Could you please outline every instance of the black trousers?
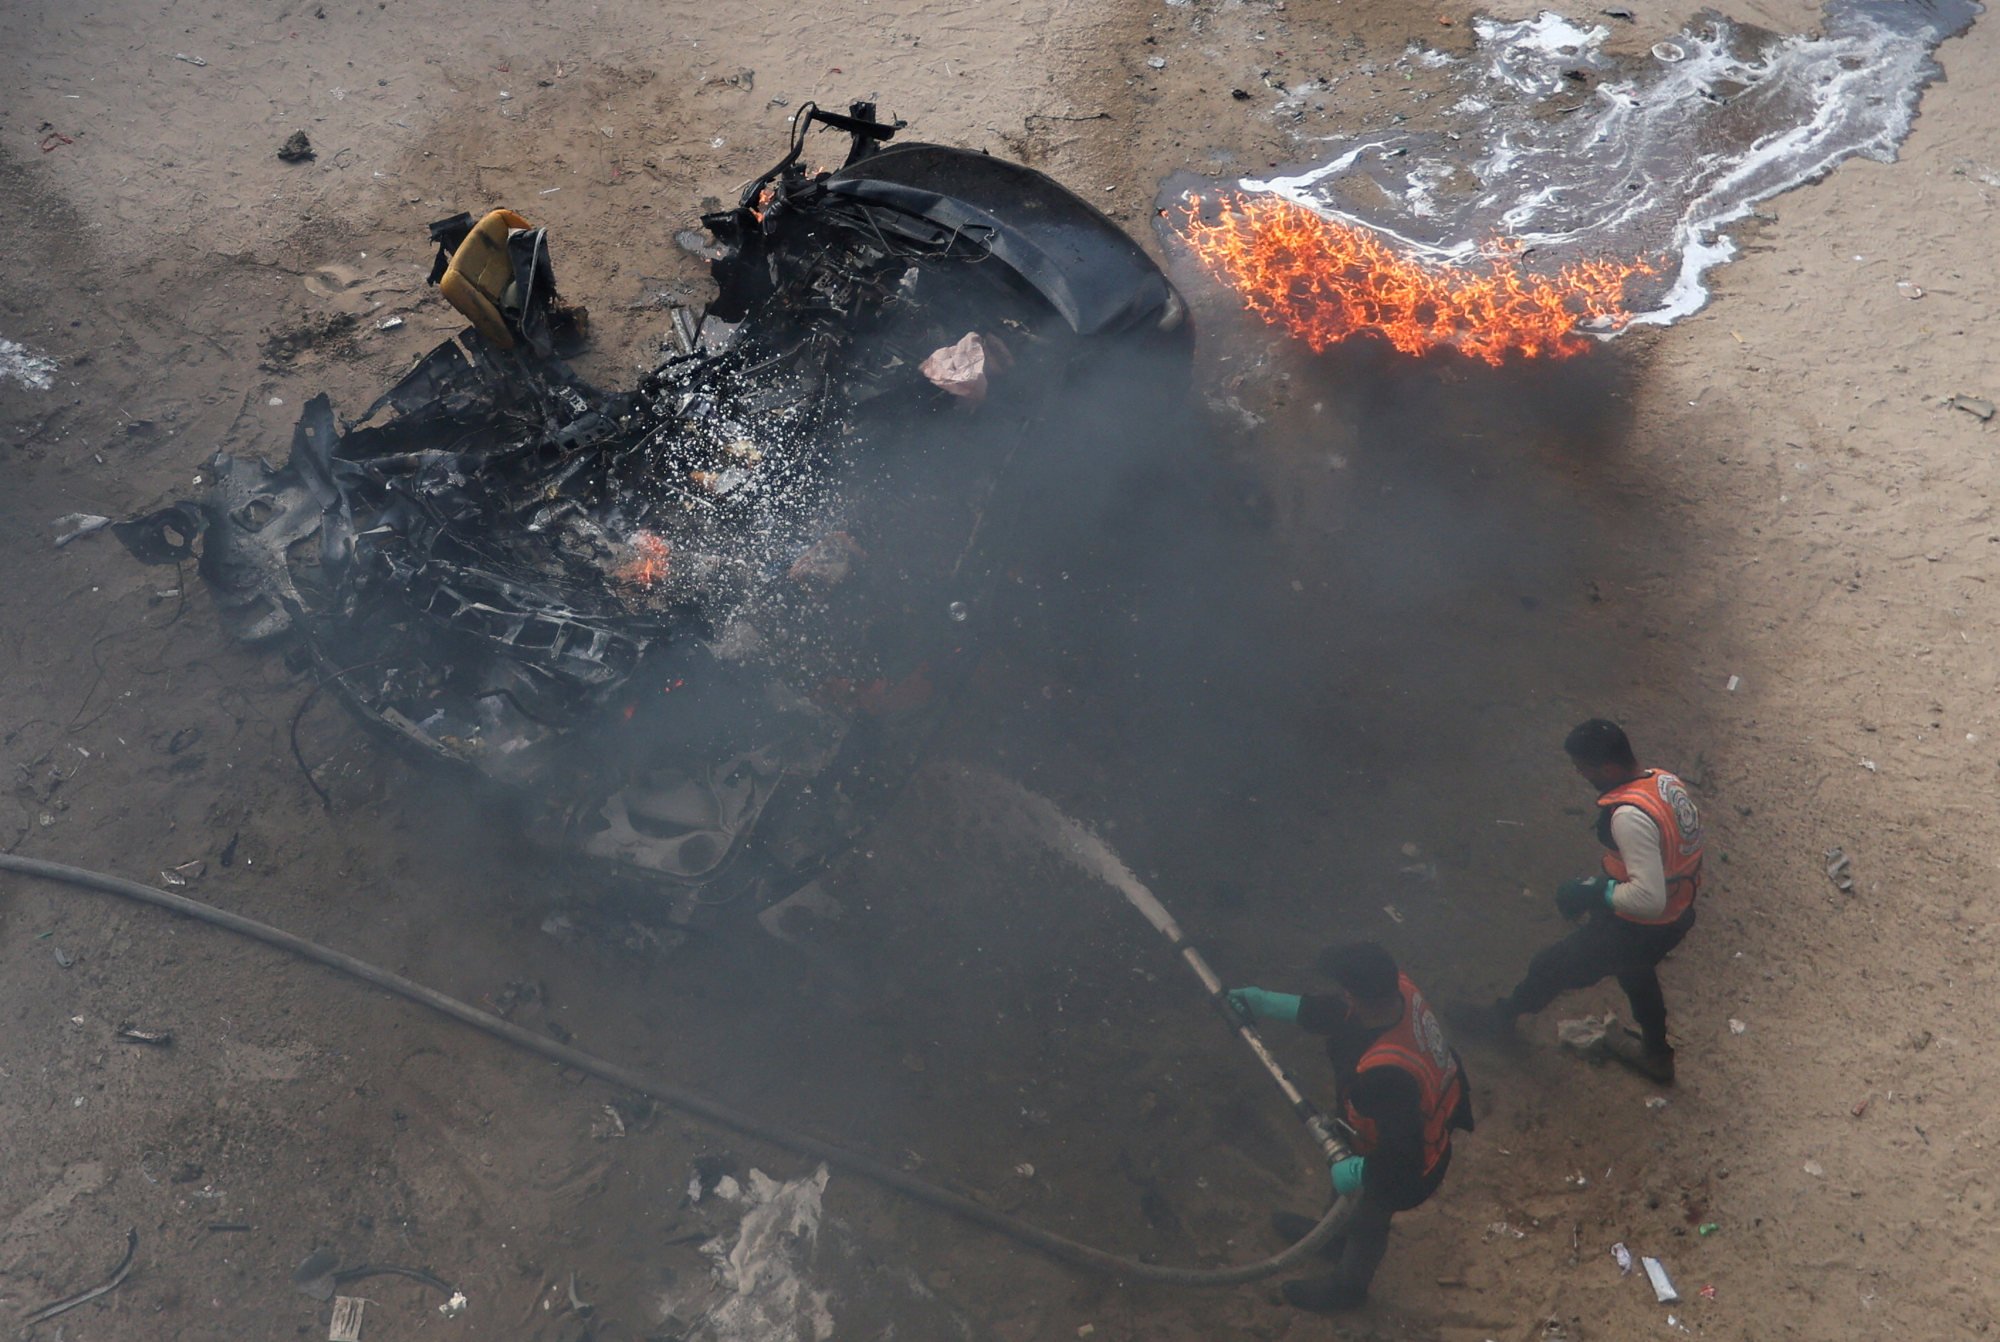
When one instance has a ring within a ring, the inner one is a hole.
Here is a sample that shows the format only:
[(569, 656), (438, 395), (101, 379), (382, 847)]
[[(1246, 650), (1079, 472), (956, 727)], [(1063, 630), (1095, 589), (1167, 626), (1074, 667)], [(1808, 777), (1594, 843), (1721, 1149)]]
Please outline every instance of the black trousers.
[(1354, 1212), (1345, 1225), (1345, 1244), (1338, 1263), (1337, 1274), (1345, 1287), (1358, 1295), (1365, 1294), (1387, 1251), (1392, 1212), (1387, 1206), (1364, 1194), (1357, 1198)]
[(1443, 1182), (1452, 1161), (1449, 1147), (1435, 1170), (1406, 1184), (1392, 1187), (1389, 1199), (1365, 1189), (1338, 1199), (1339, 1207), (1332, 1252), (1336, 1262), (1332, 1275), (1300, 1283), (1327, 1298), (1356, 1304), (1364, 1299), (1388, 1248), (1391, 1223), (1395, 1214), (1413, 1209), (1429, 1200)]
[(1588, 987), (1607, 977), (1615, 977), (1628, 998), (1633, 1015), (1650, 1051), (1667, 1051), (1667, 1011), (1655, 967), (1681, 942), (1696, 920), (1692, 905), (1678, 920), (1664, 925), (1639, 924), (1605, 911), (1592, 914), (1580, 927), (1533, 957), (1521, 981), (1503, 1002), (1516, 1015), (1536, 1013), (1565, 992)]

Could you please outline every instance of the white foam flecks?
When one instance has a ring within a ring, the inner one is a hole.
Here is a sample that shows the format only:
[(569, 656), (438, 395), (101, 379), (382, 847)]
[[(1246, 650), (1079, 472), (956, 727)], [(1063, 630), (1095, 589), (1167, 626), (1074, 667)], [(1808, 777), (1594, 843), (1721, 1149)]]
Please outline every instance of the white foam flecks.
[(1381, 234), (1416, 257), (1462, 263), (1493, 237), (1508, 238), (1549, 266), (1587, 258), (1648, 259), (1658, 273), (1633, 289), (1637, 324), (1664, 324), (1699, 309), (1708, 298), (1704, 274), (1736, 253), (1724, 230), (1775, 196), (1817, 180), (1850, 156), (1891, 161), (1912, 126), (1922, 89), (1940, 73), (1931, 52), (1980, 12), (1969, 0), (1830, 0), (1819, 36), (1752, 34), (1711, 13), (1671, 39), (1678, 61), (1643, 57), (1617, 68), (1601, 49), (1608, 32), (1547, 14), (1517, 24), (1475, 20), (1479, 50), (1456, 70), (1455, 138), (1391, 132), (1351, 145), (1333, 162), (1297, 175), (1241, 183)]
[(0, 338), (0, 382), (11, 381), (18, 382), (29, 390), (46, 391), (52, 387), (54, 374), (59, 364), (52, 358), (36, 354), (31, 350), (11, 340)]
[(705, 1247), (724, 1298), (706, 1313), (697, 1335), (706, 1342), (827, 1342), (835, 1335), (829, 1293), (812, 1288), (807, 1278), (817, 1248), (828, 1169), (823, 1164), (813, 1174), (781, 1183), (753, 1169), (744, 1196), (749, 1205), (732, 1246), (715, 1241)]
[(1567, 70), (1601, 65), (1600, 46), (1610, 33), (1602, 24), (1586, 29), (1546, 10), (1533, 19), (1512, 23), (1502, 23), (1486, 18), (1474, 19), (1473, 30), (1487, 59), (1487, 77), (1527, 95), (1548, 95), (1563, 88)]

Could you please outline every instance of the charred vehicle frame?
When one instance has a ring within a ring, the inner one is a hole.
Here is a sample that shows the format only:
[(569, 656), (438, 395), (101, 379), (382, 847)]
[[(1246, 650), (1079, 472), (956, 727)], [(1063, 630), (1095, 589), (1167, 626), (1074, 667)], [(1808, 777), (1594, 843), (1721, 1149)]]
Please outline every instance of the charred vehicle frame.
[[(371, 727), (425, 757), (506, 787), (539, 840), (634, 880), (677, 923), (752, 890), (782, 895), (842, 851), (895, 793), (972, 656), (1023, 454), (1043, 453), (1073, 367), (1107, 348), (1185, 362), (1190, 341), (1180, 296), (1144, 252), (1106, 217), (1034, 169), (959, 148), (892, 141), (898, 130), (861, 102), (842, 114), (802, 107), (785, 158), (746, 187), (736, 207), (706, 216), (717, 296), (700, 315), (676, 309), (663, 358), (631, 391), (603, 391), (580, 378), (560, 356), (583, 317), (558, 298), (545, 233), (506, 211), (440, 222), (435, 281), (470, 320), (356, 419), (342, 424), (324, 394), (306, 403), (284, 465), (220, 453), (208, 464), (203, 494), (119, 525), (126, 546), (147, 562), (197, 561), (238, 637), (294, 640), (322, 680)], [(814, 127), (851, 137), (844, 166), (816, 173), (801, 166)]]

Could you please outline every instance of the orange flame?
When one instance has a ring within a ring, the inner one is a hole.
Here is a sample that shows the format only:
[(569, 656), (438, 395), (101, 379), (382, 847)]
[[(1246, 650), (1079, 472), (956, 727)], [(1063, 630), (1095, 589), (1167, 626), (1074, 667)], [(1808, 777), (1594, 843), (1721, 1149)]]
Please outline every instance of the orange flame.
[(631, 555), (612, 570), (612, 577), (620, 582), (649, 591), (669, 576), (670, 547), (667, 542), (655, 534), (647, 531), (638, 531), (632, 536), (628, 544)]
[(1250, 309), (1318, 351), (1356, 334), (1376, 334), (1402, 353), (1417, 355), (1448, 347), (1498, 366), (1508, 357), (1566, 357), (1589, 347), (1575, 329), (1584, 321), (1616, 329), (1629, 320), (1623, 289), (1632, 277), (1654, 273), (1645, 262), (1578, 261), (1548, 275), (1526, 271), (1503, 242), (1487, 247), (1480, 268), (1427, 264), (1397, 253), (1374, 234), (1332, 220), (1276, 196), (1225, 197), (1212, 222), (1201, 217), (1201, 198), (1191, 196), (1183, 235), (1206, 270), (1236, 290)]

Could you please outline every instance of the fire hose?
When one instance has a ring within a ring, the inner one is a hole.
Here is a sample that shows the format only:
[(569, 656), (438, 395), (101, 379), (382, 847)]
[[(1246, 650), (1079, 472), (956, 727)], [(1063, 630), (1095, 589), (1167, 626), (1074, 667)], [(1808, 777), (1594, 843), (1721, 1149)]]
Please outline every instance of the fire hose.
[[(749, 1115), (707, 1095), (550, 1039), (388, 970), (246, 916), (138, 882), (69, 865), (0, 853), (0, 869), (145, 903), (216, 926), (320, 964), (377, 987), (530, 1052), (730, 1130), (816, 1160), (1000, 1234), (1070, 1266), (1131, 1281), (1173, 1285), (1217, 1287), (1238, 1285), (1281, 1273), (1313, 1255), (1334, 1236), (1347, 1200), (1337, 1200), (1308, 1235), (1275, 1256), (1229, 1268), (1181, 1268), (1143, 1262), (1071, 1240), (907, 1173), (880, 1160)], [(1227, 1006), (1219, 981), (1155, 898), (1145, 904), (1126, 891), (1140, 912), (1175, 943), (1311, 1127), (1316, 1113), (1245, 1021)], [(1339, 1137), (1321, 1116), (1328, 1154)]]
[(1346, 1125), (1319, 1110), (1268, 1048), (1249, 1019), (1229, 1003), (1223, 983), (1196, 948), (1188, 942), (1173, 916), (1151, 893), (1135, 883), (1130, 888), (1120, 887), (1128, 900), (1153, 927), (1167, 937), (1202, 984), (1211, 1001), (1233, 1027), (1277, 1085), (1330, 1164), (1351, 1156)]

